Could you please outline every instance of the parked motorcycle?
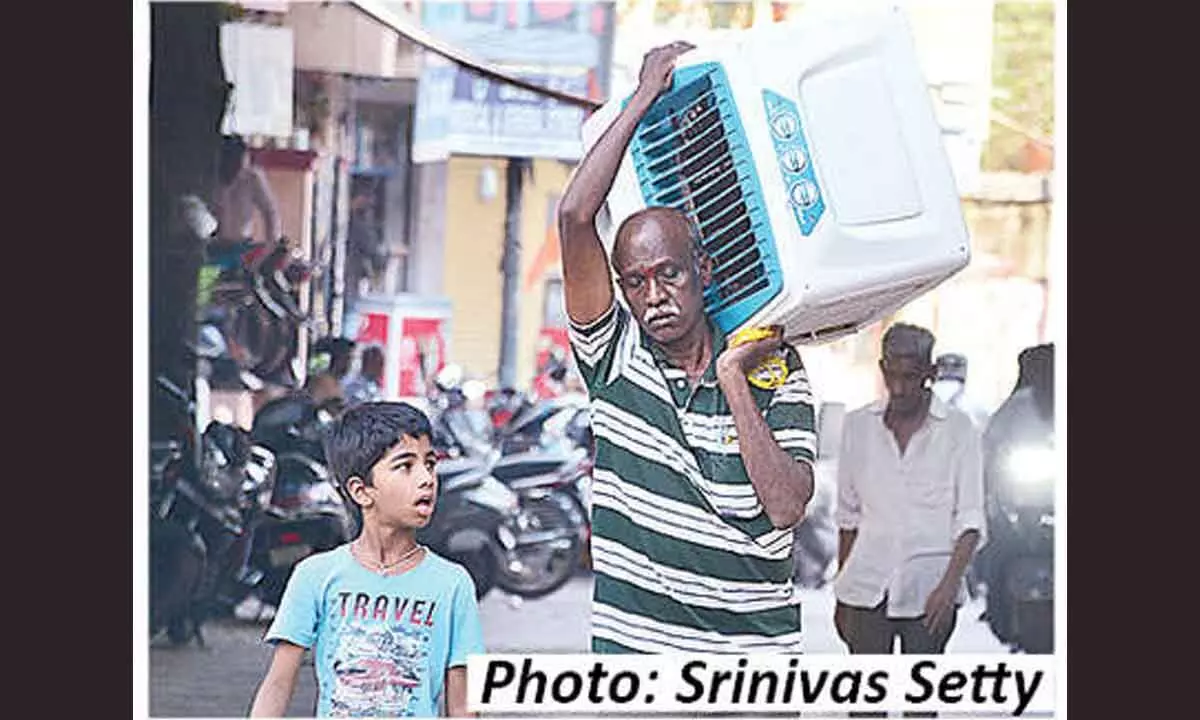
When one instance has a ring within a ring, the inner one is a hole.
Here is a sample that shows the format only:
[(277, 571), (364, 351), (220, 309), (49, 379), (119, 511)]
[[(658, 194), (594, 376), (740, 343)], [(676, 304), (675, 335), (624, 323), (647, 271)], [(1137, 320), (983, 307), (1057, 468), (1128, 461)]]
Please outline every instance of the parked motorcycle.
[(590, 491), (591, 459), (586, 450), (580, 448), (566, 449), (559, 448), (533, 450), (509, 456), (496, 456), (489, 469), (498, 480), (514, 490), (521, 499), (521, 513), (518, 519), (518, 542), (499, 571), (496, 583), (506, 592), (528, 598), (542, 597), (562, 587), (580, 566), (590, 539), (590, 503), (587, 498)]
[(198, 595), (205, 568), (206, 546), (197, 533), (191, 530), (172, 512), (176, 487), (191, 480), (179, 477), (184, 471), (186, 447), (176, 440), (151, 442), (150, 482), (150, 588), (149, 601), (151, 638), (166, 628), (169, 640), (175, 644), (185, 643), (192, 636), (191, 611), (194, 598)]
[[(513, 519), (514, 544), (504, 548), (494, 582), (508, 593), (528, 598), (545, 596), (563, 586), (580, 566), (589, 538), (590, 514), (587, 497), (590, 486), (591, 465), (588, 450), (578, 448), (576, 438), (588, 437), (576, 427), (579, 407), (556, 401), (528, 406), (505, 424), (498, 435), (488, 436), (487, 416), (472, 407), (462, 387), (461, 373), (451, 366), (438, 375), (434, 422), (434, 446), (454, 462), (469, 463), (519, 495), (520, 505)], [(438, 475), (445, 475), (445, 462), (441, 464)]]
[(520, 503), (516, 493), (489, 475), (481, 463), (470, 459), (444, 459), (438, 465), (438, 497), (433, 516), (427, 526), (418, 531), (417, 539), (440, 555), (463, 566), (471, 576), (475, 586), (477, 599), (481, 599), (495, 587), (498, 569), (517, 544), (517, 518), (520, 512)]
[[(181, 212), (185, 225), (204, 247), (206, 268), (201, 277), (217, 276), (206, 292), (208, 296), (207, 320), (220, 327), (239, 365), (261, 377), (286, 386), (295, 383), (289, 363), (296, 353), (299, 327), (310, 320), (299, 306), (299, 288), (312, 274), (311, 265), (297, 256), (291, 241), (285, 238), (267, 247), (255, 246), (247, 241), (229, 243), (216, 240), (218, 225), (205, 203), (195, 196), (185, 196), (181, 201)], [(250, 264), (261, 259), (255, 272), (249, 271)]]
[(564, 445), (592, 450), (592, 437), (590, 429), (590, 414), (586, 395), (568, 394), (534, 403), (526, 402), (509, 421), (495, 430), (493, 442), (501, 455), (509, 455), (557, 445)]
[(198, 436), (191, 421), (196, 409), (190, 395), (162, 375), (156, 378), (155, 389), (176, 405), (178, 420), (176, 438), (152, 442), (151, 505), (151, 635), (166, 627), (170, 641), (180, 644), (194, 638), (203, 645), (201, 626), (207, 618), (230, 610), (251, 592), (261, 577), (247, 562), (251, 532), (261, 517), (274, 483), (274, 456), (269, 450), (252, 445), (248, 433), (232, 425), (212, 421)]
[(293, 393), (268, 402), (256, 414), (251, 434), (254, 442), (273, 451), (277, 461), (277, 479), (262, 524), (256, 533), (252, 561), (266, 574), (259, 589), (260, 600), (270, 605), (278, 606), (287, 582), (297, 563), (311, 554), (330, 550), (353, 539), (358, 530), (348, 500), (340, 493), (326, 464), (322, 439), (323, 431), (334, 418), (334, 414), (303, 393)]

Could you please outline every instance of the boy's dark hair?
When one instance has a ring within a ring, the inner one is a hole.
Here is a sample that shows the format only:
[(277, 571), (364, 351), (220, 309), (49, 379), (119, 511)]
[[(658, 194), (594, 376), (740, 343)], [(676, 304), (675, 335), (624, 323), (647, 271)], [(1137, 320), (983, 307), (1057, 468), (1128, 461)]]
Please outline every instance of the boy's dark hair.
[(329, 429), (324, 440), (326, 458), (338, 485), (343, 491), (349, 478), (357, 476), (368, 486), (372, 484), (370, 473), (372, 467), (406, 435), (416, 439), (422, 436), (432, 438), (432, 428), (429, 420), (423, 412), (409, 404), (398, 402), (367, 402), (353, 407), (342, 413)]

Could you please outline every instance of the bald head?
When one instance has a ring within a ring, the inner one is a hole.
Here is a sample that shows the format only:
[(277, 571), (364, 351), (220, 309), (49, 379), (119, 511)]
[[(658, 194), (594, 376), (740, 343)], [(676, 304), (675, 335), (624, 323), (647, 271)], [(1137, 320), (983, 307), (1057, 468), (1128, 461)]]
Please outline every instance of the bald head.
[(651, 207), (639, 211), (629, 216), (619, 227), (614, 242), (612, 257), (612, 265), (619, 273), (623, 260), (628, 259), (631, 251), (642, 249), (647, 242), (663, 242), (666, 249), (678, 260), (689, 264), (700, 255), (699, 234), (688, 216), (676, 209), (668, 207)]

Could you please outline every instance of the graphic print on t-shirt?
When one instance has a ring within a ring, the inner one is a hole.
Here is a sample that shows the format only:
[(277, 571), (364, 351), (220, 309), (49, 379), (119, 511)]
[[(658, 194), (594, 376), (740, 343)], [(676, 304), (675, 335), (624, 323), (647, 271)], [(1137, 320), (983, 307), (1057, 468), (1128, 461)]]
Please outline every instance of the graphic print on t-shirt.
[(416, 700), (415, 694), (424, 684), (436, 602), (389, 596), (371, 597), (362, 593), (342, 592), (335, 611), (342, 624), (332, 656), (334, 684), (331, 696), (331, 712), (333, 716), (410, 716)]

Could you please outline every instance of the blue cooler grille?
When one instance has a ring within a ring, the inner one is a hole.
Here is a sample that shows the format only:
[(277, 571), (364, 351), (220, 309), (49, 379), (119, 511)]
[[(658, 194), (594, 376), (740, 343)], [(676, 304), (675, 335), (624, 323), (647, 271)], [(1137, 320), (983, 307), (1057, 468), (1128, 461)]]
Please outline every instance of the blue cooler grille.
[(671, 88), (657, 100), (640, 123), (631, 144), (632, 158), (646, 205), (675, 207), (688, 214), (700, 229), (703, 247), (713, 262), (713, 281), (705, 290), (706, 311), (725, 333), (737, 328), (767, 304), (782, 290), (783, 280), (775, 242), (763, 200), (763, 194), (740, 117), (736, 109), (725, 72), (718, 64), (709, 63), (676, 70)]

